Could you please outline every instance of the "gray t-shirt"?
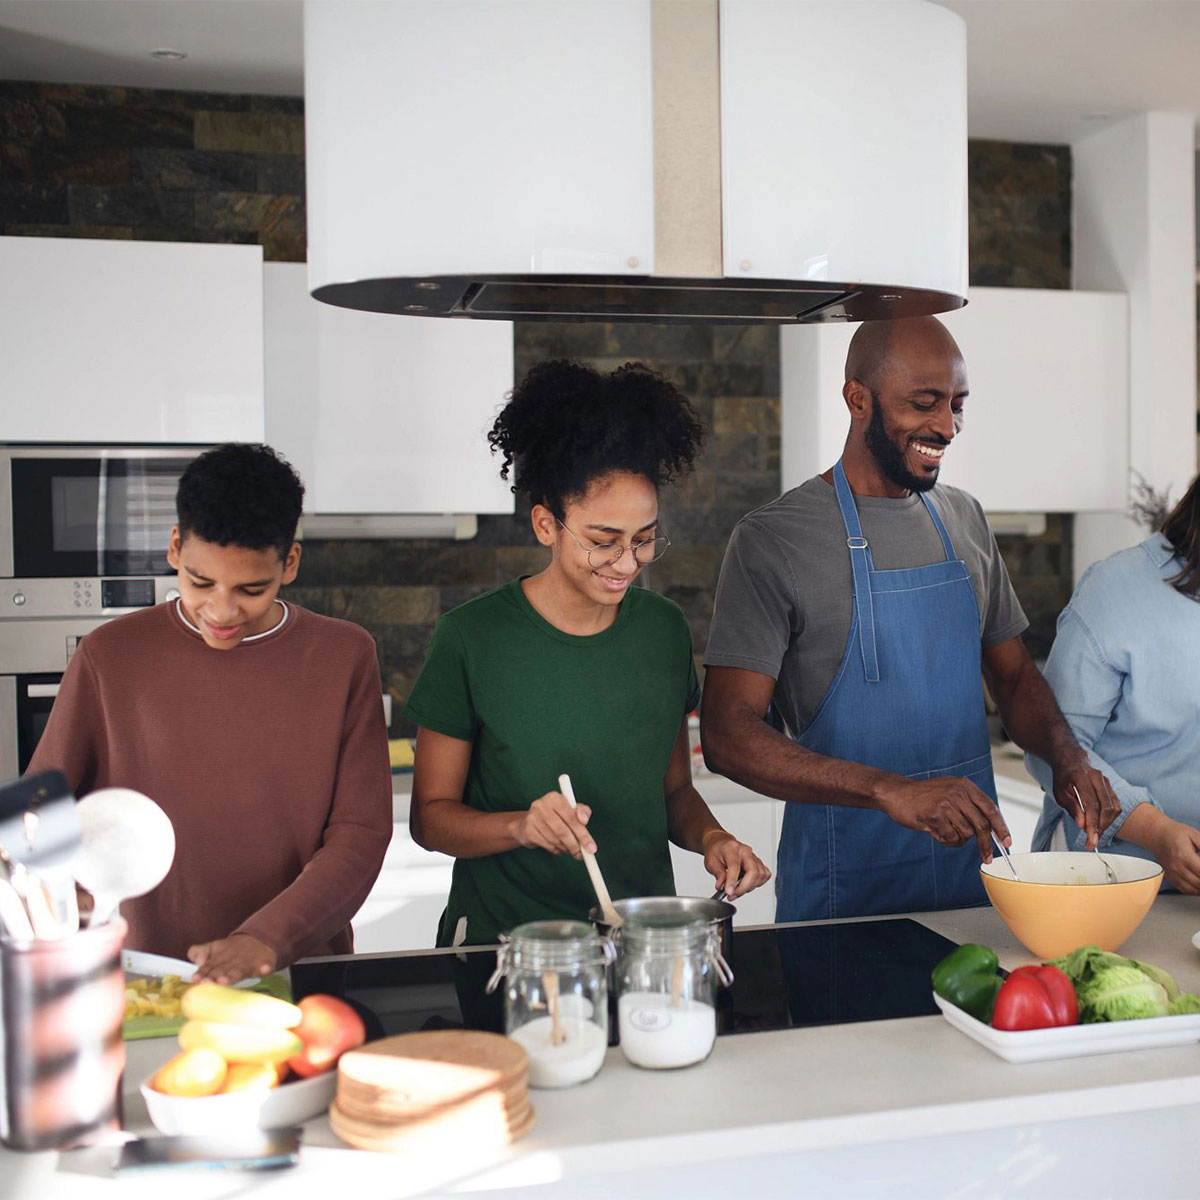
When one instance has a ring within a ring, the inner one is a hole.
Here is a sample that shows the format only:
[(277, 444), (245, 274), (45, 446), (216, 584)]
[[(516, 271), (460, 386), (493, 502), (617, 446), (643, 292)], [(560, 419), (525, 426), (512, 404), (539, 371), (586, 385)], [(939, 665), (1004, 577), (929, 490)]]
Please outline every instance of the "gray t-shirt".
[[(853, 615), (853, 582), (846, 534), (833, 486), (818, 476), (743, 517), (735, 528), (727, 548), (718, 585), (704, 665), (742, 668), (775, 677), (774, 707), (793, 734), (803, 730), (830, 687), (844, 653)], [(954, 487), (938, 484), (928, 494), (971, 578), (980, 612), (982, 645), (991, 646), (1020, 634), (1028, 625), (981, 507), (971, 495)], [(927, 565), (945, 558), (940, 538), (918, 494), (899, 499), (859, 496), (854, 497), (876, 570), (898, 569)]]

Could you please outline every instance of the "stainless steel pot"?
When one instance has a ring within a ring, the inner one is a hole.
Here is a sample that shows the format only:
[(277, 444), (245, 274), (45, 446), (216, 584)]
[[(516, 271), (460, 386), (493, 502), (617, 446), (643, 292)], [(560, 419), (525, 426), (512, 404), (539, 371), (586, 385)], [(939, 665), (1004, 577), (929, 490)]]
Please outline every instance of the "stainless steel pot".
[[(736, 910), (734, 904), (715, 898), (676, 896), (656, 896), (652, 897), (637, 897), (614, 901), (613, 906), (624, 921), (634, 915), (684, 923), (690, 920), (702, 920), (712, 926), (716, 938), (718, 953), (717, 969), (719, 982), (726, 987), (732, 982), (732, 971), (729, 966), (732, 944), (732, 920)], [(604, 921), (598, 904), (589, 911), (589, 916), (601, 935), (611, 939), (619, 948), (620, 938), (620, 926), (614, 927)]]

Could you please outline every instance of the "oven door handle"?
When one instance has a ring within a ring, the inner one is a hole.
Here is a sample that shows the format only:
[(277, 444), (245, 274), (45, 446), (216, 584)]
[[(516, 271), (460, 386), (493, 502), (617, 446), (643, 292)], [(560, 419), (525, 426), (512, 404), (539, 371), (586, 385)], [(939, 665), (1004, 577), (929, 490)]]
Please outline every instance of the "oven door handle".
[(26, 690), (29, 699), (44, 699), (48, 698), (53, 699), (58, 695), (60, 687), (59, 683), (42, 683), (38, 684), (28, 684)]

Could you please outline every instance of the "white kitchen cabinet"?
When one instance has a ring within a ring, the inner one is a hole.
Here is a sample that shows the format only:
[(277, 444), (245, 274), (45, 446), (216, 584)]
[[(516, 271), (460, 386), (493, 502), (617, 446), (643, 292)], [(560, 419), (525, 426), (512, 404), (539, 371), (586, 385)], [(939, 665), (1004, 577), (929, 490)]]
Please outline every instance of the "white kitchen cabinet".
[(263, 434), (262, 247), (7, 236), (0, 239), (0, 442), (200, 444), (232, 440), (261, 441)]
[(431, 948), (435, 945), (439, 921), (449, 892), (454, 859), (448, 855), (425, 850), (413, 841), (407, 821), (396, 821), (380, 874), (367, 899), (353, 920), (356, 953), (368, 953)]
[[(939, 480), (969, 490), (989, 512), (1081, 512), (1125, 509), (1129, 484), (1129, 324), (1127, 296), (1119, 293), (1003, 288), (971, 288), (967, 307), (938, 317), (956, 338), (965, 359), (970, 393), (964, 408), (965, 426), (946, 454)], [(788, 326), (781, 330), (781, 380), (782, 486), (789, 489), (833, 465), (842, 450), (850, 421), (842, 396), (846, 350), (857, 325)]]
[(362, 312), (320, 303), (309, 296), (305, 264), (271, 264), (264, 268), (267, 440), (293, 462), (306, 484), (305, 511), (314, 514), (496, 513), (513, 511), (513, 494), (499, 476), (499, 462), (490, 453), (485, 434), (513, 381), (512, 323), (411, 317)]
[[(353, 922), (356, 953), (368, 953), (433, 948), (440, 919), (449, 892), (454, 858), (441, 853), (424, 850), (412, 838), (407, 820), (398, 818), (407, 812), (407, 797), (400, 796), (392, 838), (378, 879)], [(783, 804), (757, 795), (719, 776), (700, 776), (696, 783), (720, 824), (752, 847), (773, 872)], [(670, 847), (677, 892), (682, 895), (712, 896), (713, 880), (704, 869), (701, 856)], [(737, 902), (738, 927), (773, 922), (775, 902), (773, 880)]]

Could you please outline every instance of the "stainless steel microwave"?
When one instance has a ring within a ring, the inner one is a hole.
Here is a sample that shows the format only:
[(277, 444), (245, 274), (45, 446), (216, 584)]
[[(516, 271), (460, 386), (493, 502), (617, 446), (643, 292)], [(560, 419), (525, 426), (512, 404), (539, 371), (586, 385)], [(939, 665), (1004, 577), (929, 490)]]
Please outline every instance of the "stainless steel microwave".
[(63, 671), (81, 638), (111, 618), (170, 599), (175, 593), (175, 575), (165, 559), (170, 530), (175, 521), (175, 496), (180, 476), (190, 461), (207, 447), (94, 447), (88, 446), (0, 446), (0, 782), (23, 772), (47, 718)]
[(0, 577), (32, 579), (50, 578), (156, 576), (171, 574), (165, 558), (168, 535), (175, 518), (175, 494), (182, 471), (204, 447), (158, 447), (124, 448), (64, 446), (0, 446)]

